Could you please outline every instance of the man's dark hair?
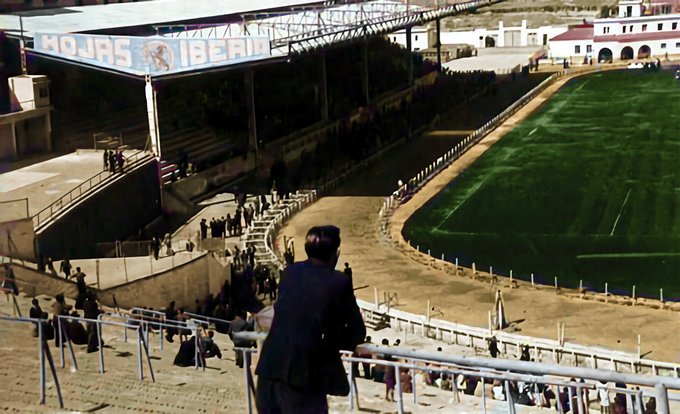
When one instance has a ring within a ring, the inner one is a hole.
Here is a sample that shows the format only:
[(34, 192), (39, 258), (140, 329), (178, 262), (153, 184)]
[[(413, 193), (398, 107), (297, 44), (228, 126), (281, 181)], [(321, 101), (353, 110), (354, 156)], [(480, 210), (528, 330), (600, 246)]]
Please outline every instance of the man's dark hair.
[(324, 262), (329, 262), (340, 246), (340, 230), (337, 226), (328, 225), (326, 226), (321, 226), (313, 227), (307, 232), (305, 243), (305, 250), (309, 258), (312, 258), (320, 260)]

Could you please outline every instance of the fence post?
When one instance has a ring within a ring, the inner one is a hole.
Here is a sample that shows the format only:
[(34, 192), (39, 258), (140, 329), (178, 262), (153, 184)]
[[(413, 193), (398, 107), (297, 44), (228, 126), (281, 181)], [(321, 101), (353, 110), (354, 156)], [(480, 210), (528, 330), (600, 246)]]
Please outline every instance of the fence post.
[(250, 353), (243, 349), (243, 360), (244, 370), (246, 385), (246, 390), (247, 412), (250, 414), (253, 412), (252, 402), (250, 388), (251, 379), (250, 376)]
[(126, 258), (127, 257), (123, 256), (123, 260), (125, 276), (126, 284), (128, 281), (128, 275), (126, 263)]
[(669, 402), (666, 387), (662, 384), (656, 384), (655, 389), (656, 393), (657, 411), (660, 414), (670, 414), (670, 409)]
[(535, 286), (534, 279), (534, 275), (532, 272), (530, 276), (531, 280), (531, 283), (532, 287)]
[(39, 336), (39, 349), (40, 357), (39, 355), (40, 371), (40, 404), (45, 404), (46, 394), (46, 381), (45, 362), (45, 358), (43, 330), (42, 324), (40, 321), (37, 325)]
[(96, 259), (95, 263), (96, 265), (96, 273), (97, 285), (97, 289), (101, 289), (100, 282), (100, 259)]
[[(400, 377), (399, 366), (396, 365), (391, 368), (395, 370), (396, 390), (398, 395), (397, 408), (399, 414), (403, 414), (404, 412), (403, 401), (403, 397), (401, 384)], [(389, 365), (388, 368), (389, 370)]]
[(101, 335), (101, 322), (100, 324), (99, 321), (96, 324), (96, 328), (98, 339), (99, 356), (100, 368), (100, 372), (102, 375), (105, 371), (104, 366), (104, 359), (102, 342)]

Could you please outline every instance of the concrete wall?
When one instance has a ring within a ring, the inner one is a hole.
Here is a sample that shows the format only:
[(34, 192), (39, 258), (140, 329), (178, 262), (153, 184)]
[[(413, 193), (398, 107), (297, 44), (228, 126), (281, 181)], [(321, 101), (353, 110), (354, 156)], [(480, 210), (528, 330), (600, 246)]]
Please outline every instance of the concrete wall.
[[(62, 277), (57, 276), (47, 273), (42, 273), (31, 267), (23, 265), (14, 262), (12, 265), (20, 291), (25, 293), (29, 296), (34, 296), (42, 294), (46, 295), (53, 296), (59, 293), (63, 293), (65, 297), (75, 298), (77, 294), (77, 290), (75, 282), (66, 280)], [(49, 311), (47, 308), (43, 310)]]
[(156, 309), (166, 307), (171, 300), (175, 301), (177, 307), (185, 307), (193, 310), (196, 298), (202, 302), (208, 293), (217, 294), (224, 280), (230, 280), (230, 271), (228, 267), (223, 267), (209, 254), (205, 254), (191, 261), (166, 272), (140, 279), (118, 286), (100, 291), (99, 298), (102, 303), (112, 306), (114, 294), (118, 305), (123, 308), (129, 308), (137, 306), (149, 306)]
[[(200, 299), (201, 304), (208, 293), (218, 294), (225, 280), (231, 281), (230, 268), (222, 265), (210, 254), (204, 254), (191, 261), (165, 272), (139, 279), (114, 287), (98, 291), (98, 299), (104, 306), (113, 306), (115, 297), (117, 304), (122, 308), (130, 308), (136, 306), (149, 306), (157, 309), (165, 307), (173, 299), (178, 307), (184, 307), (193, 310), (196, 299)], [(76, 299), (77, 291), (76, 284), (61, 277), (39, 272), (34, 268), (17, 263), (12, 264), (20, 291), (30, 296), (42, 294), (52, 296), (62, 292), (68, 298)]]
[(153, 161), (131, 172), (85, 199), (37, 234), (38, 252), (46, 257), (60, 258), (92, 258), (96, 256), (96, 243), (127, 239), (131, 235), (136, 235), (139, 229), (160, 215), (160, 193), (157, 162)]

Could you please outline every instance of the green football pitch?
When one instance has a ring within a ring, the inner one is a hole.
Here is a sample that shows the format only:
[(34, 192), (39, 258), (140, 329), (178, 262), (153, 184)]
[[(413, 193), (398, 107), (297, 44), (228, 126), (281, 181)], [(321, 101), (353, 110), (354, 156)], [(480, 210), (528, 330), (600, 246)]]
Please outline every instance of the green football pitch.
[(584, 287), (602, 291), (606, 282), (610, 292), (630, 294), (634, 284), (638, 294), (657, 297), (662, 287), (666, 298), (680, 298), (680, 83), (668, 72), (643, 72), (636, 69), (583, 76), (569, 82), (542, 107), (494, 145), (469, 168), (410, 218), (404, 228), (404, 238), (437, 257), (443, 253), (448, 261), (458, 258), (460, 264), (468, 266), (474, 261), (478, 269), (487, 271), (491, 265), (495, 274), (509, 275), (511, 269), (515, 278), (528, 279), (533, 272), (537, 281), (552, 284), (556, 275), (561, 286), (577, 287), (582, 279)]

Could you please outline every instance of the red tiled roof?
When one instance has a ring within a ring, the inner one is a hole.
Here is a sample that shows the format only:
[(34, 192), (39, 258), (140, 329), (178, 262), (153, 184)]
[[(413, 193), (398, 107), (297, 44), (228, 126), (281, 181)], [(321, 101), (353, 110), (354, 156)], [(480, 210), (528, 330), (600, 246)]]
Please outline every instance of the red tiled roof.
[(643, 41), (652, 40), (675, 39), (680, 38), (680, 31), (666, 31), (658, 32), (646, 32), (632, 33), (620, 35), (614, 35), (594, 36), (594, 42), (622, 42)]
[(582, 25), (571, 28), (565, 32), (550, 39), (552, 41), (558, 41), (581, 40), (585, 40), (592, 39), (594, 34), (594, 30), (592, 25)]

